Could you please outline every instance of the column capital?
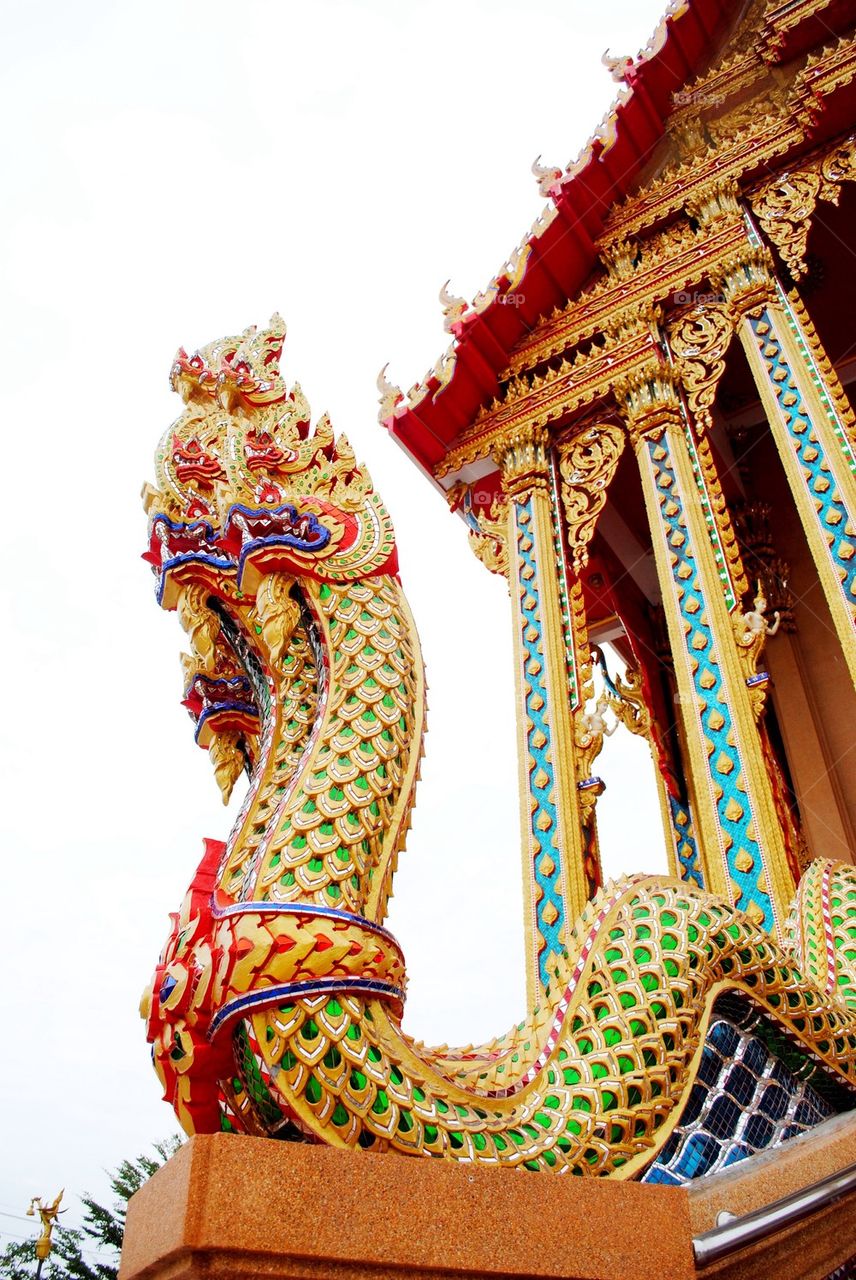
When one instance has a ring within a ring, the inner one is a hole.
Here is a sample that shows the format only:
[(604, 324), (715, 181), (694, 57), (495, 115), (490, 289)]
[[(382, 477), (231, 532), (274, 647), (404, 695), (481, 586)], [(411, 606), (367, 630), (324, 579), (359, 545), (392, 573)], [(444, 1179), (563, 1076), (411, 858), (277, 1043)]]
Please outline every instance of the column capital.
[(532, 423), (526, 423), (504, 436), (497, 450), (505, 488), (510, 497), (518, 496), (537, 488), (549, 489), (549, 462), (548, 458), (549, 432), (545, 426)]
[(735, 324), (751, 313), (764, 307), (776, 298), (774, 270), (771, 254), (765, 247), (751, 244), (747, 239), (745, 246), (726, 258), (711, 275), (711, 283), (722, 292), (724, 302)]
[(628, 280), (633, 275), (639, 255), (638, 243), (631, 239), (619, 239), (599, 247), (599, 256), (611, 279), (617, 281)]
[(660, 361), (652, 361), (614, 384), (613, 392), (621, 409), (631, 442), (636, 450), (645, 439), (659, 434), (670, 424), (681, 425), (681, 410), (678, 392), (678, 375), (673, 367)]
[(686, 212), (706, 231), (726, 223), (742, 222), (742, 212), (739, 200), (739, 186), (733, 177), (716, 177), (697, 190), (686, 202)]
[(664, 317), (663, 307), (659, 304), (643, 302), (632, 302), (614, 311), (605, 322), (604, 328), (608, 340), (614, 344), (624, 344), (632, 338), (636, 339), (649, 337), (654, 344), (659, 343), (661, 339), (661, 328)]

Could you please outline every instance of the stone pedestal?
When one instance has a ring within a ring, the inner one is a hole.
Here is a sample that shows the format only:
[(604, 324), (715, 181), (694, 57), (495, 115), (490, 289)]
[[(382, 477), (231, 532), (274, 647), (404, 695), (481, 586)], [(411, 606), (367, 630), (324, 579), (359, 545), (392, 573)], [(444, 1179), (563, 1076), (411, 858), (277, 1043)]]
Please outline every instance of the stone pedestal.
[(191, 1140), (131, 1199), (119, 1280), (190, 1280), (228, 1276), (230, 1280), (285, 1277), (361, 1280), (515, 1277), (548, 1280), (674, 1280), (698, 1276), (822, 1280), (856, 1253), (856, 1194), (704, 1270), (695, 1267), (692, 1239), (713, 1227), (720, 1209), (741, 1216), (842, 1169), (856, 1159), (856, 1116), (846, 1116), (689, 1189), (488, 1169), (383, 1154), (376, 1155), (227, 1135), (200, 1136)]

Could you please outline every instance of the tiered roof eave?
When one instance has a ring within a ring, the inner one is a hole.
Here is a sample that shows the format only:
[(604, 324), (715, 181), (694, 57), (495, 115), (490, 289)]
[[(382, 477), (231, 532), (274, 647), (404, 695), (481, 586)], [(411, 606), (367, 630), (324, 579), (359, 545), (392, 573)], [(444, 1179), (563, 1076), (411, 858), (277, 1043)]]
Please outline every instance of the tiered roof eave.
[[(484, 405), (496, 398), (513, 349), (540, 318), (577, 295), (597, 265), (599, 249), (609, 236), (608, 221), (616, 208), (636, 191), (657, 146), (666, 136), (666, 123), (674, 108), (676, 94), (704, 74), (743, 14), (728, 0), (673, 0), (652, 38), (636, 60), (628, 60), (612, 73), (624, 81), (612, 107), (579, 156), (563, 170), (532, 166), (548, 204), (485, 290), (469, 304), (441, 290), (446, 329), (453, 341), (426, 376), (405, 395), (388, 381), (384, 369), (378, 379), (381, 402), (379, 421), (434, 484), (437, 465)], [(791, 18), (792, 3), (768, 8), (772, 47), (764, 60), (777, 61), (790, 55), (800, 36), (800, 24)], [(817, 0), (804, 0), (797, 8), (817, 9)]]

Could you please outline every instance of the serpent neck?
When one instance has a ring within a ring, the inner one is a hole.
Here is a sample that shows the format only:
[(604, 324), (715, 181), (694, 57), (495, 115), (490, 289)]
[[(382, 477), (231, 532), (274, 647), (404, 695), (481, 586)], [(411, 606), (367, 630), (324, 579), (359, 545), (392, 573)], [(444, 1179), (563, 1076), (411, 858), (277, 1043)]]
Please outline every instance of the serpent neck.
[[(283, 658), (276, 658), (267, 646), (255, 678), (264, 717), (259, 752), (248, 795), (231, 836), (219, 886), (230, 898), (277, 903), (308, 903), (359, 914), (379, 922), (384, 919), (398, 852), (403, 844), (414, 791), (424, 724), (424, 683), (418, 637), (398, 580), (388, 575), (342, 585), (300, 580), (304, 615)], [(264, 634), (255, 625), (253, 650), (264, 649)]]

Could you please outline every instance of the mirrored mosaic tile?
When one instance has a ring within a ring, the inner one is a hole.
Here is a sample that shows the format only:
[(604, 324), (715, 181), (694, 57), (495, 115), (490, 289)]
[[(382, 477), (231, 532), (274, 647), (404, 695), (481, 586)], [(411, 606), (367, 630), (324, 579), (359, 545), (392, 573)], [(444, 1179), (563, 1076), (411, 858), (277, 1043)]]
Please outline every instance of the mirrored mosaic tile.
[(814, 1087), (790, 1070), (763, 1039), (761, 1019), (745, 1001), (733, 1000), (718, 1003), (702, 1055), (697, 1076), (679, 1124), (655, 1160), (640, 1178), (643, 1182), (676, 1185), (710, 1174), (806, 1131), (836, 1113), (836, 1107)]

